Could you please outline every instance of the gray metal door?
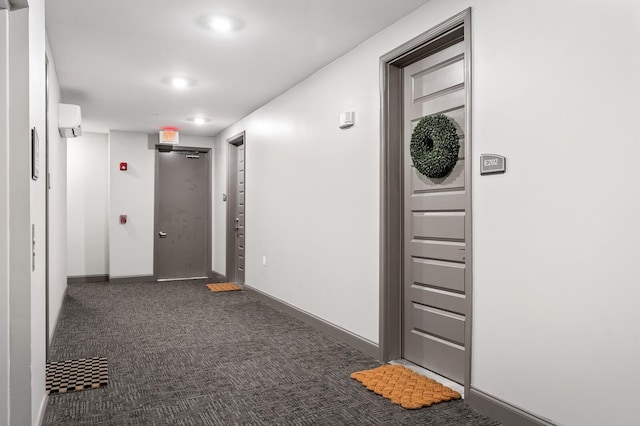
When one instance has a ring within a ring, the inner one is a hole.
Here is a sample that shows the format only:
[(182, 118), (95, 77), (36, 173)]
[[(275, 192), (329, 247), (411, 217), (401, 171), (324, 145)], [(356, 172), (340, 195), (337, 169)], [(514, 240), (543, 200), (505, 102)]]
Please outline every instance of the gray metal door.
[(244, 131), (242, 133), (233, 137), (228, 140), (228, 193), (227, 244), (226, 274), (229, 281), (244, 285), (245, 275), (245, 145)]
[(157, 193), (156, 256), (155, 262), (157, 279), (207, 278), (208, 274), (209, 257), (209, 199), (208, 154), (195, 151), (172, 151), (166, 152), (158, 151), (157, 156)]
[[(465, 219), (466, 205), (464, 137), (465, 133), (465, 44), (460, 42), (410, 65), (403, 69), (404, 101), (404, 239), (403, 337), (403, 358), (460, 383), (464, 383), (465, 363), (465, 321), (467, 314), (465, 287)], [(422, 117), (442, 112), (455, 121), (460, 139), (460, 150), (457, 164), (448, 176), (438, 179), (431, 179), (419, 173), (413, 166), (409, 153), (409, 147), (412, 131)]]
[(244, 141), (237, 145), (231, 145), (230, 147), (235, 150), (236, 174), (235, 213), (235, 222), (234, 226), (235, 236), (235, 243), (234, 247), (235, 257), (235, 281), (239, 284), (244, 284), (244, 198)]

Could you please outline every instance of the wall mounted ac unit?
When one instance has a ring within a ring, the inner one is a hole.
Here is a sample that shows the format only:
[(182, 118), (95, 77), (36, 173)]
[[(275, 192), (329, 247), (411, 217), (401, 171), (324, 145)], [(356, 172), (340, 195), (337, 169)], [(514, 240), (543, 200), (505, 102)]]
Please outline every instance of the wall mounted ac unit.
[(65, 104), (60, 103), (59, 106), (59, 132), (61, 137), (68, 138), (74, 138), (82, 135), (81, 124), (81, 109), (79, 105)]

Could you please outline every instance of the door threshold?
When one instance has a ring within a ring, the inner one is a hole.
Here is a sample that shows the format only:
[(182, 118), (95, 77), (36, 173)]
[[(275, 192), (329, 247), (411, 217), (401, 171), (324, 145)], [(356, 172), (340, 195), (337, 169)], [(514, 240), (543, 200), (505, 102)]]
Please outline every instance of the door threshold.
[(389, 364), (402, 365), (410, 369), (419, 374), (427, 377), (437, 381), (442, 384), (461, 394), (461, 395), (464, 400), (464, 386), (438, 374), (432, 371), (428, 370), (405, 359), (399, 359), (395, 360), (389, 361)]
[(194, 277), (176, 278), (169, 278), (157, 279), (157, 282), (178, 281), (194, 280), (203, 279), (208, 279), (208, 277), (206, 276), (202, 276), (198, 277)]

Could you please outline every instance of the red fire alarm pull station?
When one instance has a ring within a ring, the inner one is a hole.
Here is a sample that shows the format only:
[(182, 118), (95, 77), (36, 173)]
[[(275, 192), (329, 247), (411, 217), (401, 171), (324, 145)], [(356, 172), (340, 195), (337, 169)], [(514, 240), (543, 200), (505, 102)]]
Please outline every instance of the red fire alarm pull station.
[(120, 215), (119, 218), (119, 223), (122, 224), (126, 224), (127, 222), (127, 215)]
[(127, 163), (125, 162), (121, 162), (120, 165), (120, 170), (122, 171), (126, 171), (127, 169)]

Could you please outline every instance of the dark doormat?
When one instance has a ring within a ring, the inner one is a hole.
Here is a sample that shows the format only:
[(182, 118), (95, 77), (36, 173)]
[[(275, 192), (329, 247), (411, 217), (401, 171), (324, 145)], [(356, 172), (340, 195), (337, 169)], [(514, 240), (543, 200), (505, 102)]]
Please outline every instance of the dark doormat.
[(401, 365), (384, 365), (378, 368), (352, 373), (351, 377), (364, 385), (369, 390), (388, 399), (395, 404), (399, 405), (406, 409), (417, 409), (445, 401), (462, 398), (460, 394), (434, 380), (421, 375)]
[(46, 364), (46, 393), (49, 395), (60, 394), (104, 387), (108, 385), (108, 365), (107, 358), (101, 357), (94, 357), (75, 360), (71, 360), (56, 362), (50, 362)]
[(218, 292), (235, 291), (242, 290), (242, 288), (236, 284), (234, 283), (216, 283), (214, 284), (207, 284), (207, 286), (210, 290), (212, 292)]

